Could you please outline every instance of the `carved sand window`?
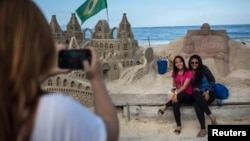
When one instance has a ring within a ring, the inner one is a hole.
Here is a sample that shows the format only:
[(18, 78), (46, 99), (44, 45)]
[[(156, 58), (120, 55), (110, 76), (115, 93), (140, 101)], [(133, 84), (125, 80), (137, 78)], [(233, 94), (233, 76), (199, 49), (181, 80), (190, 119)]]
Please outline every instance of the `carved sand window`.
[(61, 85), (61, 81), (60, 77), (57, 77), (57, 86), (60, 86)]
[(105, 44), (105, 49), (109, 48), (108, 47), (108, 44), (106, 42)]
[(75, 82), (73, 80), (71, 83), (71, 87), (75, 87)]
[(103, 58), (106, 58), (106, 52), (103, 52)]
[(83, 85), (81, 84), (79, 84), (78, 87), (78, 89), (83, 89)]
[(114, 70), (117, 70), (117, 65), (115, 63), (114, 68)]
[(90, 90), (90, 87), (88, 86), (86, 86), (86, 90)]
[(51, 79), (49, 79), (48, 82), (48, 86), (52, 86), (53, 84)]
[(127, 50), (127, 44), (124, 44), (124, 48), (122, 49)]
[(101, 30), (102, 32), (102, 29), (100, 25), (98, 28), (99, 33)]
[(64, 78), (63, 85), (63, 86), (67, 86), (68, 84), (67, 80), (65, 79)]
[(124, 54), (124, 58), (127, 58), (128, 57), (128, 53), (126, 51)]

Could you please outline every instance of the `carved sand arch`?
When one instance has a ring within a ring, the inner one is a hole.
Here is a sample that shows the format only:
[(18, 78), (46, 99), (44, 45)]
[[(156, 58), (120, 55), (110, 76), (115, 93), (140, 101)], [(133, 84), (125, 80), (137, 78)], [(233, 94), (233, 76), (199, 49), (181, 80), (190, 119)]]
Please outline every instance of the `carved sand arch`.
[(108, 75), (112, 75), (109, 73), (111, 72), (111, 68), (109, 64), (108, 63), (104, 63), (102, 67), (103, 74), (103, 78), (106, 79), (111, 77)]
[(119, 28), (115, 27), (111, 29), (111, 38), (114, 39), (113, 35), (116, 29), (118, 34), (118, 29)]
[(91, 35), (90, 39), (91, 38), (93, 37), (93, 31), (89, 28), (85, 28), (83, 31), (84, 36), (83, 37), (85, 42), (86, 40), (85, 36), (86, 38), (86, 32), (89, 31), (90, 31)]

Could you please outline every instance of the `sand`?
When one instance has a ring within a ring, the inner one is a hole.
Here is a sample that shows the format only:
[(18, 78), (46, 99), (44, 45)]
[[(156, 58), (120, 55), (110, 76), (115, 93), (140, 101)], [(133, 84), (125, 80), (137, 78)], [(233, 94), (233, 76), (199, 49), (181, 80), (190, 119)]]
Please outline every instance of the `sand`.
[[(165, 45), (160, 45), (153, 48), (155, 59), (154, 61), (155, 63), (146, 68), (147, 73), (143, 76), (134, 80), (131, 78), (136, 74), (133, 74), (137, 71), (133, 71), (137, 68), (133, 69), (129, 68), (130, 70), (126, 72), (127, 74), (118, 80), (107, 82), (107, 87), (110, 92), (118, 94), (121, 93), (146, 94), (159, 93), (165, 93), (169, 91), (172, 87), (172, 83), (171, 74), (172, 70), (170, 66), (166, 74), (160, 75), (158, 72), (156, 62), (159, 58), (165, 58), (169, 55), (171, 59), (172, 58), (179, 53), (181, 49), (182, 43), (185, 38), (181, 37), (170, 43)], [(240, 42), (229, 40), (229, 47), (234, 49), (229, 55), (234, 57), (231, 62), (232, 62), (231, 66), (232, 70), (229, 75), (225, 76), (221, 76), (217, 67), (213, 64), (215, 63), (213, 59), (207, 59), (203, 60), (204, 64), (208, 66), (214, 75), (217, 82), (225, 83), (228, 87), (233, 88), (233, 87), (240, 88), (245, 88), (250, 86), (250, 63), (248, 62), (250, 58), (248, 53), (250, 53), (250, 46), (246, 45), (242, 45)], [(237, 47), (239, 51), (242, 50), (242, 52), (237, 51), (233, 52)]]
[[(221, 76), (218, 71), (217, 71), (213, 61), (208, 59), (204, 62), (212, 71), (216, 78), (216, 81), (225, 84), (230, 90), (230, 96), (229, 102), (245, 102), (250, 103), (250, 98), (246, 95), (250, 95), (250, 66), (249, 59), (250, 45), (243, 45), (239, 42), (229, 40), (229, 48), (233, 48), (230, 53), (230, 56), (235, 58), (232, 61), (230, 74), (226, 76)], [(162, 94), (166, 93), (171, 89), (172, 85), (172, 80), (170, 76), (172, 71), (170, 67), (166, 74), (161, 75), (158, 73), (156, 63), (154, 63), (149, 67), (145, 68), (147, 73), (141, 77), (137, 79), (132, 79), (135, 71), (131, 69), (125, 73), (128, 75), (123, 75), (124, 78), (113, 81), (107, 82), (107, 88), (110, 93), (121, 94)], [(175, 126), (174, 118), (170, 119), (142, 119), (138, 120), (134, 119), (128, 122), (126, 118), (124, 117), (122, 112), (118, 112), (120, 123), (121, 131), (120, 140), (130, 137), (135, 137), (139, 140), (143, 140), (149, 137), (161, 137), (165, 138), (167, 136), (174, 137), (173, 131), (176, 125)], [(165, 45), (160, 45), (156, 47), (153, 47), (155, 57), (155, 61), (160, 58), (165, 58), (168, 56), (173, 57), (180, 52), (182, 42), (184, 38), (180, 38), (175, 40), (175, 41)], [(187, 135), (195, 137), (199, 129), (199, 123), (195, 120), (191, 120), (190, 122), (186, 122), (186, 126), (195, 126), (196, 130), (186, 130), (182, 136), (187, 136)], [(226, 119), (220, 122), (228, 123), (250, 123), (250, 119), (248, 118), (242, 122), (242, 120), (237, 121), (237, 119)], [(236, 95), (239, 94), (246, 96), (247, 97), (240, 97)]]

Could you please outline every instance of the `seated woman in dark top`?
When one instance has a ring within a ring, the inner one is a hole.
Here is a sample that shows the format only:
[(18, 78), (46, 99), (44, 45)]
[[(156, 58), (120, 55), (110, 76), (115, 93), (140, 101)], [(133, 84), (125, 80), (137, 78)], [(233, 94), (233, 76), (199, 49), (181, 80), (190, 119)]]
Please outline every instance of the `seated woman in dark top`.
[(212, 113), (208, 106), (209, 105), (215, 100), (215, 95), (213, 91), (213, 86), (215, 82), (215, 79), (209, 68), (205, 65), (203, 65), (201, 57), (198, 55), (192, 55), (189, 60), (188, 65), (193, 74), (192, 87), (193, 85), (193, 96), (195, 101), (194, 104), (195, 109), (200, 125), (201, 129), (197, 136), (200, 137), (204, 137), (207, 133), (205, 125), (205, 119), (204, 112), (208, 116), (211, 121), (212, 124), (216, 124), (216, 119), (214, 115), (212, 115)]

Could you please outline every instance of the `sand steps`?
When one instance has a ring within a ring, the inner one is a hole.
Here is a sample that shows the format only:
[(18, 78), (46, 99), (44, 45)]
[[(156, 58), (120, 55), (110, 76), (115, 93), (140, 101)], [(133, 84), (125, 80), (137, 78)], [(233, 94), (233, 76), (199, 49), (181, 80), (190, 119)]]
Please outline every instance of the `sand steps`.
[[(128, 118), (129, 121), (132, 118), (136, 119), (143, 118), (154, 118), (158, 116), (156, 113), (160, 106), (164, 104), (167, 100), (167, 98), (166, 94), (110, 94), (112, 100), (115, 106), (118, 107), (122, 108), (122, 109), (124, 116)], [(215, 115), (219, 115), (221, 118), (232, 117), (238, 118), (239, 117), (246, 117), (244, 116), (250, 117), (250, 102), (244, 101), (241, 100), (239, 103), (238, 99), (234, 100), (233, 98), (229, 99), (223, 101), (223, 106), (218, 106), (216, 102), (215, 102), (210, 106), (211, 110)], [(196, 116), (193, 105), (183, 105), (183, 107), (181, 107), (181, 111), (183, 115), (183, 116), (191, 118), (196, 118)], [(165, 112), (166, 113), (162, 116), (166, 116), (166, 118), (173, 118), (173, 115), (171, 107)], [(237, 100), (238, 102), (235, 101)]]
[[(117, 94), (112, 93), (110, 96), (115, 106), (124, 106), (128, 105), (133, 106), (159, 106), (165, 104), (167, 100), (167, 94)], [(248, 96), (230, 95), (229, 99), (223, 100), (223, 104), (226, 105), (250, 105), (250, 97)], [(215, 101), (212, 105), (216, 106), (217, 105)], [(250, 92), (249, 93), (250, 95)]]

